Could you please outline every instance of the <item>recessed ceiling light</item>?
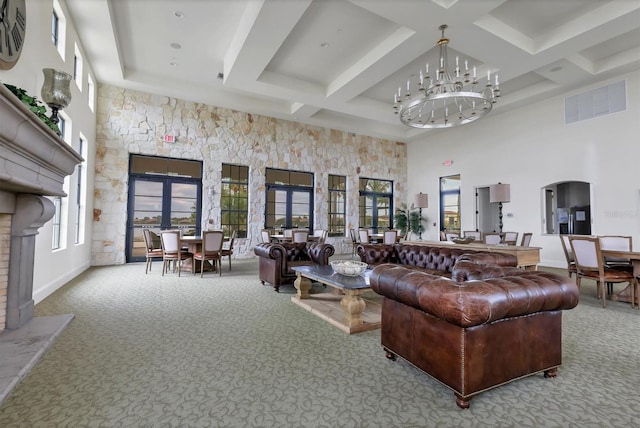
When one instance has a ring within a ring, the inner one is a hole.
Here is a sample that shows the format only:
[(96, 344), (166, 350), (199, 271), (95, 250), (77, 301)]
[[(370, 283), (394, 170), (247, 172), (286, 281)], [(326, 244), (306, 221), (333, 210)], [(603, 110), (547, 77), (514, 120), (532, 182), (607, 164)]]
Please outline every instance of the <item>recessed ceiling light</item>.
[(183, 18), (184, 17), (184, 13), (181, 11), (176, 11), (175, 10), (174, 15), (179, 18)]
[(217, 75), (217, 79), (222, 79), (224, 78), (224, 74), (221, 72), (220, 71)]
[(178, 43), (174, 42), (170, 44), (170, 48), (171, 47), (174, 49), (181, 49), (181, 45)]
[(319, 45), (323, 48), (327, 48), (329, 47), (329, 43), (328, 42), (324, 42)]
[(177, 65), (177, 63), (175, 62), (170, 62), (170, 64), (172, 67), (176, 67)]

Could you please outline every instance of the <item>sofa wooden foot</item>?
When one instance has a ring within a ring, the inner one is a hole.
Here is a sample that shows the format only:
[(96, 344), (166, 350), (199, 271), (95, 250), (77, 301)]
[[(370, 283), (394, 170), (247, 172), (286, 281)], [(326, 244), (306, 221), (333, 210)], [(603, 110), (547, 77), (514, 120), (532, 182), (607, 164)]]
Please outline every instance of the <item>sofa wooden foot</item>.
[(468, 409), (470, 405), (469, 400), (472, 398), (468, 398), (466, 399), (461, 396), (457, 394), (455, 394), (457, 406), (463, 409)]
[(557, 375), (557, 368), (558, 367), (547, 370), (544, 371), (544, 377), (547, 378), (555, 378)]
[(389, 360), (395, 361), (397, 357), (394, 353), (388, 350), (385, 350), (385, 354), (386, 358), (391, 359)]

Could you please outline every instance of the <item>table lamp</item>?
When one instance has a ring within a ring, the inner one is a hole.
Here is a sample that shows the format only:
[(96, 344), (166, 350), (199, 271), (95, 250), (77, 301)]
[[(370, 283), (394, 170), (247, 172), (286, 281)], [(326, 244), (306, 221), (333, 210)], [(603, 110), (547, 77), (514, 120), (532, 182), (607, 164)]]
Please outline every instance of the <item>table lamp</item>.
[(499, 232), (500, 242), (502, 242), (503, 236), (503, 223), (502, 204), (506, 202), (510, 202), (510, 184), (505, 184), (499, 183), (490, 186), (490, 203), (498, 203), (499, 221)]
[(428, 208), (428, 194), (425, 194), (421, 192), (420, 193), (415, 195), (415, 202), (414, 206), (419, 209), (419, 240), (422, 240), (422, 209), (424, 208)]

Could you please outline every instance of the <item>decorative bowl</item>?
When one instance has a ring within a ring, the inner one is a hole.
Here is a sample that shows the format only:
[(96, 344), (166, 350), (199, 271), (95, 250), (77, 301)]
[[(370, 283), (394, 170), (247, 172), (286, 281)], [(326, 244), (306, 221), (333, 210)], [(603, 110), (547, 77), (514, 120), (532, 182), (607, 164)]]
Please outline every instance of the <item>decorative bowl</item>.
[(458, 238), (454, 238), (452, 241), (456, 244), (467, 244), (472, 242), (475, 241), (475, 237), (471, 237)]
[(347, 276), (358, 276), (364, 272), (367, 268), (368, 264), (360, 261), (348, 260), (337, 260), (329, 262), (334, 271), (340, 274)]

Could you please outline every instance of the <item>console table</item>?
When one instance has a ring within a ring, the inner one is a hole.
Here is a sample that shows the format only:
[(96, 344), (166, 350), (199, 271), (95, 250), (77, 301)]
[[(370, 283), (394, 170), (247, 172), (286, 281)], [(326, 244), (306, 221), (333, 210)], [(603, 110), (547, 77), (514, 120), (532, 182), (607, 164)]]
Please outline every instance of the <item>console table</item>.
[(448, 241), (423, 241), (418, 240), (414, 241), (405, 241), (403, 245), (418, 245), (436, 247), (450, 246), (453, 248), (467, 249), (477, 251), (497, 252), (507, 254), (511, 254), (517, 258), (517, 266), (529, 270), (537, 270), (537, 266), (540, 261), (540, 247), (527, 247), (507, 245), (492, 245), (481, 243), (458, 244)]

